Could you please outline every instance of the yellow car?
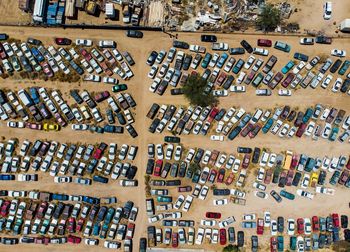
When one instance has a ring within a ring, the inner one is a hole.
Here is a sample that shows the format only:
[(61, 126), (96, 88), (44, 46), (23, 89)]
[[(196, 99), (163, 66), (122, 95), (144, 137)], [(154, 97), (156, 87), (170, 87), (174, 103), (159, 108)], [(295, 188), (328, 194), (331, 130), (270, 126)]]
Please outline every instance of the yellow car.
[(54, 124), (44, 123), (43, 128), (45, 131), (58, 131), (60, 130), (60, 126), (58, 124)]
[(311, 183), (311, 187), (315, 187), (318, 181), (318, 173), (314, 172), (311, 174), (310, 183)]

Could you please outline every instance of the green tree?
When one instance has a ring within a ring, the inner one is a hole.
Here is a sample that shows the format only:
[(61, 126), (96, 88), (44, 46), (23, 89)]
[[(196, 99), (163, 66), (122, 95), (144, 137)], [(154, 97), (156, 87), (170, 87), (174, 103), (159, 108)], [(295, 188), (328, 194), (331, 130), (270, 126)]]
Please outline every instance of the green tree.
[(211, 92), (209, 92), (209, 94), (205, 93), (205, 89), (207, 86), (207, 81), (202, 78), (198, 76), (191, 75), (186, 82), (183, 87), (183, 91), (185, 96), (189, 101), (192, 105), (198, 105), (204, 107), (211, 105), (213, 105), (217, 103), (217, 99), (213, 96)]
[(229, 245), (225, 247), (224, 247), (222, 251), (225, 252), (237, 252), (239, 251), (237, 246), (235, 245), (229, 244), (231, 245)]
[(188, 166), (188, 170), (194, 173), (195, 171), (200, 170), (201, 170), (201, 168), (199, 164), (195, 163), (190, 163), (189, 168)]
[(270, 31), (275, 29), (281, 22), (281, 15), (280, 10), (276, 8), (272, 5), (270, 4), (266, 4), (262, 9), (261, 13), (260, 13), (256, 22), (256, 23), (262, 30), (266, 31)]

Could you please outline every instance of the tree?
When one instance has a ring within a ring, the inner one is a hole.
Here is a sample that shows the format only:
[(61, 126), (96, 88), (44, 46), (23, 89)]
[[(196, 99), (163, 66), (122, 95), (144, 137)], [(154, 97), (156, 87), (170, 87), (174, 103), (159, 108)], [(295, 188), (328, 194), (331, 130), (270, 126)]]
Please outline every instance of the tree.
[(235, 245), (229, 244), (231, 245), (229, 245), (225, 247), (224, 247), (222, 251), (225, 252), (237, 252), (239, 251), (237, 246)]
[(188, 170), (192, 172), (193, 173), (198, 170), (201, 170), (201, 168), (199, 164), (195, 163), (190, 163), (189, 168), (188, 166)]
[(256, 22), (259, 27), (265, 31), (269, 31), (273, 30), (280, 24), (281, 20), (281, 15), (280, 10), (276, 8), (272, 5), (270, 4), (268, 4), (263, 7), (261, 12), (258, 17), (257, 22)]
[(204, 107), (211, 105), (217, 104), (217, 100), (210, 91), (208, 95), (205, 91), (206, 86), (207, 88), (207, 81), (202, 78), (199, 76), (191, 75), (186, 82), (183, 87), (183, 91), (185, 96), (189, 101), (192, 105), (198, 105)]

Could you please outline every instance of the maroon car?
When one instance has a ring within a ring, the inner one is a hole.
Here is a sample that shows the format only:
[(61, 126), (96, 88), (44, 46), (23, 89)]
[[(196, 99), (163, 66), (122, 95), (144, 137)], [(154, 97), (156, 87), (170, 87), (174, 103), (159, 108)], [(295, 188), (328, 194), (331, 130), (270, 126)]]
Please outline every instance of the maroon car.
[(266, 184), (270, 184), (272, 177), (272, 173), (273, 173), (271, 169), (267, 169), (269, 170), (266, 170), (265, 174), (264, 183)]
[(94, 98), (97, 103), (98, 101), (98, 103), (103, 101), (110, 97), (110, 93), (107, 91), (102, 91), (104, 92), (100, 92), (96, 94)]
[(72, 42), (73, 41), (67, 38), (55, 38), (55, 43), (58, 45), (70, 45)]
[(306, 129), (307, 125), (308, 124), (302, 123), (304, 124), (301, 124), (296, 133), (296, 136), (300, 138), (304, 133)]
[(272, 41), (268, 39), (258, 39), (257, 41), (257, 45), (260, 46), (271, 47), (272, 45)]
[(25, 125), (26, 128), (37, 130), (42, 130), (42, 126), (43, 125), (34, 123), (26, 122)]
[(254, 125), (250, 123), (241, 131), (240, 135), (243, 137), (246, 137), (250, 131), (252, 131), (254, 129)]
[(177, 248), (178, 246), (178, 233), (174, 232), (172, 235), (172, 246), (173, 248)]
[(192, 191), (192, 187), (190, 186), (180, 186), (182, 187), (178, 187), (178, 192), (188, 192)]
[(81, 238), (76, 236), (70, 235), (68, 237), (68, 243), (78, 244), (81, 243)]
[(242, 168), (246, 169), (247, 168), (248, 168), (250, 162), (250, 158), (251, 158), (250, 154), (245, 154), (243, 160), (242, 164)]
[(71, 217), (68, 219), (68, 223), (67, 228), (69, 233), (75, 233), (76, 225), (75, 218)]
[(288, 73), (286, 77), (283, 81), (281, 85), (285, 88), (287, 88), (292, 81), (294, 80), (295, 74), (291, 72), (289, 73)]
[(215, 212), (206, 212), (206, 216), (205, 214), (206, 218), (220, 219), (221, 217), (221, 213)]
[(261, 124), (257, 123), (256, 125), (255, 123), (253, 130), (249, 132), (248, 136), (250, 137), (248, 138), (252, 138), (251, 139), (255, 137), (261, 129), (262, 128)]
[(0, 57), (2, 60), (7, 58), (7, 55), (4, 48), (2, 44), (0, 42)]
[(277, 72), (277, 74), (273, 77), (272, 81), (267, 85), (272, 89), (273, 89), (280, 83), (284, 76), (281, 72)]
[(0, 213), (2, 217), (3, 217), (7, 216), (11, 203), (10, 201), (4, 201), (2, 205), (1, 206), (1, 211)]
[(220, 168), (222, 169), (219, 169), (217, 180), (218, 183), (223, 183), (223, 182), (225, 175), (225, 168)]
[(92, 59), (92, 55), (85, 49), (82, 48), (80, 51), (82, 55), (85, 59), (85, 60), (90, 61)]
[(45, 214), (46, 210), (47, 210), (48, 204), (47, 202), (42, 202), (40, 205), (38, 210), (36, 216), (38, 219), (42, 219)]
[(227, 76), (228, 75), (224, 72), (221, 72), (218, 77), (216, 81), (216, 84), (220, 86), (222, 85), (225, 80)]
[(48, 63), (46, 62), (42, 62), (41, 65), (45, 74), (50, 78), (53, 77), (54, 74), (53, 73)]
[(225, 245), (227, 241), (226, 229), (222, 228), (219, 230), (220, 237), (219, 235), (220, 239), (220, 245)]
[(294, 175), (294, 171), (292, 170), (288, 170), (287, 177), (286, 185), (289, 186), (293, 185), (292, 184), (293, 179)]
[(211, 169), (208, 179), (208, 180), (210, 183), (214, 183), (215, 181), (216, 175), (217, 177), (217, 171), (215, 169)]
[(347, 181), (349, 178), (349, 172), (348, 170), (344, 170), (341, 174), (340, 178), (339, 178), (338, 182), (340, 185), (344, 185)]

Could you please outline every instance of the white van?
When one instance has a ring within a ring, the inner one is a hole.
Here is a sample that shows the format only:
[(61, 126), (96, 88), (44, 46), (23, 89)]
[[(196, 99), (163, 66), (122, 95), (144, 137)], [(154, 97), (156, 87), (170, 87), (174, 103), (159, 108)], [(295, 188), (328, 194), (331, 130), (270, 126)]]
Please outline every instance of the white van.
[(22, 102), (26, 107), (31, 107), (29, 106), (33, 105), (33, 102), (30, 97), (28, 93), (23, 89), (19, 90), (18, 93), (19, 97)]

